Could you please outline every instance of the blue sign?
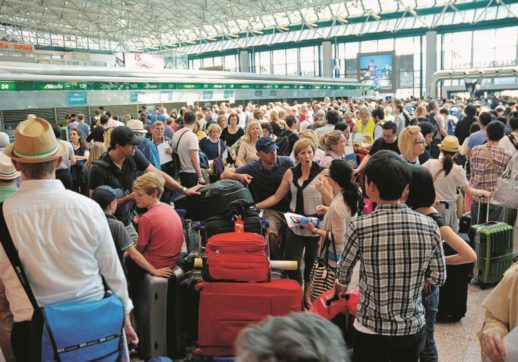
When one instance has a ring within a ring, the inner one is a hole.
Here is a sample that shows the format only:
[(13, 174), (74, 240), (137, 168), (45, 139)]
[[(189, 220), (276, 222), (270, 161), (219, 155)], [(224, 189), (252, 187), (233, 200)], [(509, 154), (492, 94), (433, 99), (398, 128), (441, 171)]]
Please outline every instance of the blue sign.
[(138, 94), (140, 93), (136, 92), (131, 92), (130, 95), (130, 103), (137, 103), (138, 101)]
[(68, 105), (86, 105), (87, 103), (87, 92), (69, 92), (68, 94), (67, 92), (67, 97)]

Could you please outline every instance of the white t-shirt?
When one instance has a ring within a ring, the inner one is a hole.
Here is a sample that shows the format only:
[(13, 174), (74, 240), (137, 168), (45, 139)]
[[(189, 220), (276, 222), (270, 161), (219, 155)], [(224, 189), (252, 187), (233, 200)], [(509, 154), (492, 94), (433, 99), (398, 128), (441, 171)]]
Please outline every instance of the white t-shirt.
[[(187, 173), (194, 173), (196, 172), (193, 166), (190, 155), (190, 150), (194, 150), (198, 151), (199, 147), (199, 143), (198, 138), (191, 130), (187, 128), (183, 128), (175, 133), (173, 137), (172, 144), (179, 157), (181, 166), (180, 168), (180, 172)], [(196, 156), (199, 162), (199, 156), (196, 151)]]
[[(457, 187), (463, 187), (469, 184), (468, 182), (465, 171), (461, 166), (454, 164), (449, 174), (446, 177), (444, 171), (439, 174), (434, 184), (437, 199), (441, 201), (452, 202), (456, 200), (456, 193)], [(443, 167), (441, 160), (431, 159), (421, 165), (430, 171), (433, 177)]]
[(65, 152), (62, 157), (62, 161), (60, 165), (57, 167), (58, 170), (65, 169), (63, 170), (70, 169), (71, 166), (70, 161), (71, 156), (74, 155), (74, 149), (72, 145), (69, 141), (59, 140), (61, 142), (65, 145), (66, 149)]
[[(506, 152), (512, 155), (517, 151), (517, 150), (511, 141), (508, 135), (506, 135), (500, 140), (499, 145), (503, 148), (504, 148)], [(518, 143), (518, 131), (517, 133), (516, 131), (512, 133), (512, 135), (517, 143)]]

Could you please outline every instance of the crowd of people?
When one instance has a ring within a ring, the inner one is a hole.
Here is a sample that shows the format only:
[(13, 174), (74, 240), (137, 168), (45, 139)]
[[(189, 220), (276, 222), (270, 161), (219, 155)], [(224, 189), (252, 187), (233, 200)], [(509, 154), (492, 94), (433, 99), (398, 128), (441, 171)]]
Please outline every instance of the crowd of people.
[[(309, 286), (320, 282), (311, 270), (316, 260), (323, 256), (323, 243), (332, 238), (337, 248), (326, 257), (336, 274), (335, 290), (343, 292), (357, 279), (361, 296), (354, 325), (358, 337), (353, 350), (358, 361), (407, 360), (438, 361), (438, 355), (433, 336), (440, 288), (447, 278), (446, 265), (474, 263), (478, 255), (458, 236), (460, 207), (470, 212), (474, 224), (481, 220), (504, 221), (515, 225), (515, 242), (518, 246), (516, 214), (489, 202), (499, 178), (509, 166), (514, 177), (518, 172), (518, 112), (515, 101), (494, 99), (475, 103), (458, 100), (407, 100), (326, 99), (299, 104), (273, 102), (263, 105), (232, 106), (226, 103), (204, 107), (189, 106), (171, 110), (142, 106), (138, 115), (116, 115), (100, 106), (90, 123), (82, 113), (67, 118), (68, 139), (62, 139), (62, 128), (32, 114), (17, 127), (14, 144), (0, 134), (0, 193), (5, 219), (40, 305), (71, 299), (82, 300), (100, 299), (105, 284), (123, 299), (127, 315), (125, 327), (127, 341), (134, 344), (139, 341), (129, 318), (135, 291), (132, 287), (145, 273), (168, 278), (180, 257), (183, 240), (182, 221), (172, 207), (177, 196), (197, 194), (201, 186), (222, 179), (238, 180), (249, 187), (257, 207), (268, 220), (271, 259), (297, 260), (300, 268), (285, 275), (299, 282), (304, 291), (304, 305), (307, 310), (313, 301)], [(0, 316), (2, 323), (0, 345), (7, 358), (26, 359), (32, 309), (5, 255), (0, 255)], [(509, 332), (509, 315), (504, 319), (490, 309), (492, 330), (480, 333), (482, 352), (495, 360), (503, 355), (501, 344), (503, 328), (494, 327), (498, 318)], [(287, 212), (321, 220), (288, 227), (285, 217)], [(271, 322), (262, 327), (261, 333), (279, 333)], [(242, 335), (240, 346), (253, 345), (253, 336)], [(445, 257), (442, 246), (444, 241), (457, 253)], [(494, 298), (483, 306), (502, 303)], [(515, 307), (510, 318), (518, 319)]]

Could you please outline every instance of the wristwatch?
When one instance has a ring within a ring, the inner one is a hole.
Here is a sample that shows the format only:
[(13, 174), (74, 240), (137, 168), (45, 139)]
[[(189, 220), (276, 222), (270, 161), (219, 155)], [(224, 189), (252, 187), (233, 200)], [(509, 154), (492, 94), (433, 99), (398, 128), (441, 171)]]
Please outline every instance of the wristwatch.
[(185, 194), (187, 190), (187, 187), (182, 187), (182, 193), (184, 193)]

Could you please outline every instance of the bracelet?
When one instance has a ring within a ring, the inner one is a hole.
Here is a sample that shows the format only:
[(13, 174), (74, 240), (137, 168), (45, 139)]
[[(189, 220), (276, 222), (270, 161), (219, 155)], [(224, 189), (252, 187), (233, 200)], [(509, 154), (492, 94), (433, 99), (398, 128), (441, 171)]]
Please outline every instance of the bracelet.
[(315, 235), (317, 234), (319, 229), (315, 227), (312, 231), (312, 234)]
[(187, 190), (187, 187), (182, 187), (182, 193), (184, 193), (185, 194)]

